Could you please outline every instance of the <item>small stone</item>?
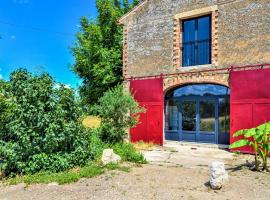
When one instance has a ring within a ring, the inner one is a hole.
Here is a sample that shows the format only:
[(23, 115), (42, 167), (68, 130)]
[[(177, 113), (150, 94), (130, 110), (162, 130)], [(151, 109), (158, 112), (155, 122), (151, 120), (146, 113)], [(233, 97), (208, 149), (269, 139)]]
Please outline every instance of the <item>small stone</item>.
[(87, 179), (86, 178), (82, 178), (78, 181), (81, 183), (85, 182)]
[(121, 161), (121, 157), (118, 155), (114, 153), (113, 149), (105, 149), (103, 152), (101, 160), (102, 160), (103, 165), (107, 165), (107, 164), (111, 163), (115, 164), (120, 162)]
[(221, 189), (224, 184), (228, 179), (228, 174), (225, 169), (224, 163), (220, 162), (213, 162), (210, 167), (210, 185), (212, 189), (217, 190)]
[(56, 186), (60, 185), (56, 182), (51, 182), (53, 183), (49, 183), (48, 186)]

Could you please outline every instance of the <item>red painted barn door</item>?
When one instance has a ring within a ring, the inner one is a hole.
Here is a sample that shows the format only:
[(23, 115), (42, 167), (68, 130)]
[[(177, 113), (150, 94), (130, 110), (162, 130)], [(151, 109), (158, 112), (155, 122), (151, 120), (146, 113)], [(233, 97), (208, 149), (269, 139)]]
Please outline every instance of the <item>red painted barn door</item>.
[[(231, 135), (230, 142), (232, 143), (238, 139), (233, 138), (232, 135), (237, 131), (243, 129), (251, 128), (259, 125), (265, 122), (270, 121), (270, 69), (258, 69), (254, 70), (248, 70), (242, 71), (232, 70), (230, 75), (231, 93), (231, 109), (230, 113), (231, 117), (231, 129), (230, 131)], [(252, 153), (252, 149), (246, 147), (234, 150), (236, 150), (247, 153)]]
[(130, 88), (131, 92), (134, 96), (135, 100), (142, 106), (146, 109), (145, 113), (140, 114), (140, 118), (139, 123), (136, 127), (130, 130), (130, 137), (132, 142), (144, 141), (145, 142), (151, 142), (162, 145), (163, 143), (163, 82), (162, 78), (158, 78), (154, 79), (134, 80), (130, 80)]

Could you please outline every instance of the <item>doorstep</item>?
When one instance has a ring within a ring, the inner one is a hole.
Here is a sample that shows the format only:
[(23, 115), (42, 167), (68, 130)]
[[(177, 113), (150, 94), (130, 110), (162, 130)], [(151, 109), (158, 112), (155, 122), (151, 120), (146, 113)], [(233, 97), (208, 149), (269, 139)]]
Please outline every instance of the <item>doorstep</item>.
[(196, 148), (199, 147), (215, 149), (222, 149), (227, 150), (229, 149), (229, 145), (219, 144), (202, 143), (197, 142), (175, 141), (164, 140), (164, 142), (163, 146), (166, 148), (172, 148), (176, 147), (180, 145), (181, 146), (188, 146), (192, 148), (192, 147)]

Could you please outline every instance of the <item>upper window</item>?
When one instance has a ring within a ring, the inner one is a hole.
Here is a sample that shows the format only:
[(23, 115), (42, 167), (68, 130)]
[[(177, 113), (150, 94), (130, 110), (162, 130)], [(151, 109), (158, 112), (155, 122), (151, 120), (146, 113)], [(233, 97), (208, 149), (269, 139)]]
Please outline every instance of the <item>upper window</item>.
[(194, 18), (186, 20), (183, 20), (182, 24), (183, 32), (183, 54), (182, 59), (183, 57), (183, 61), (182, 65), (185, 66), (190, 66), (199, 65), (210, 64), (211, 62), (211, 16), (204, 16), (202, 17)]

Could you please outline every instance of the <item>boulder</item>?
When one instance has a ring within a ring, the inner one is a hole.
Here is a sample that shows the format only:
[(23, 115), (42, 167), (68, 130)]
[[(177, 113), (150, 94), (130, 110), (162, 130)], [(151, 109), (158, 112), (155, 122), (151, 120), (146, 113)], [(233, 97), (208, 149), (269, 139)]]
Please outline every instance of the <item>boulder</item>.
[(118, 155), (114, 153), (113, 149), (105, 149), (103, 152), (101, 160), (102, 160), (103, 165), (106, 165), (110, 163), (114, 163), (115, 164), (120, 162), (121, 161), (121, 157)]
[(212, 189), (217, 190), (221, 189), (224, 184), (228, 179), (228, 174), (225, 169), (225, 166), (223, 162), (213, 162), (210, 167), (210, 185)]

